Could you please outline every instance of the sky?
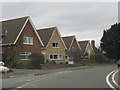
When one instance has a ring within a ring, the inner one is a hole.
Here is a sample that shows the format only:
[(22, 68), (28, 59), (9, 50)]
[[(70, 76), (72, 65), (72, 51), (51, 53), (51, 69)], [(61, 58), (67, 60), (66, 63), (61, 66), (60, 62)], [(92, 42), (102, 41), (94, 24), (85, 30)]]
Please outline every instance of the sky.
[(110, 28), (111, 25), (115, 24), (118, 20), (118, 3), (116, 2), (2, 2), (2, 19), (0, 16), (0, 20), (12, 19), (14, 18), (26, 16), (30, 16), (32, 20), (33, 23), (37, 29), (55, 26), (57, 26), (62, 36), (66, 36), (75, 35), (78, 41), (85, 40), (95, 40), (96, 42), (96, 46), (98, 47), (100, 43), (100, 40), (103, 34), (103, 30)]

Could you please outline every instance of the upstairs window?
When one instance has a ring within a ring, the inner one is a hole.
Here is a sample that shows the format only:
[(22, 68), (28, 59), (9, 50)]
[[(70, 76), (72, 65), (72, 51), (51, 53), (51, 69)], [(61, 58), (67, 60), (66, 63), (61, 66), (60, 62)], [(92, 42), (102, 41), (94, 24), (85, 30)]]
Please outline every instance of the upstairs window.
[(29, 37), (25, 36), (24, 39), (23, 44), (33, 45), (33, 37)]
[(52, 42), (52, 47), (55, 48), (59, 48), (59, 43), (54, 42), (53, 44)]

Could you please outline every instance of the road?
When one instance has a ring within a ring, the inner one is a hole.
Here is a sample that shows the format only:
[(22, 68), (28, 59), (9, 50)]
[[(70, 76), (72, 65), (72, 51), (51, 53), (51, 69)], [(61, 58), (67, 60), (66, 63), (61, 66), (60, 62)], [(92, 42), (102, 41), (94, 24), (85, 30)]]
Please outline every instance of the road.
[[(117, 70), (119, 69), (115, 66), (91, 66), (91, 67), (83, 69), (77, 68), (79, 67), (74, 68), (70, 68), (69, 70), (64, 69), (61, 71), (60, 71), (53, 73), (43, 75), (33, 76), (22, 77), (12, 78), (6, 78), (2, 80), (2, 87), (5, 88), (110, 88), (110, 86), (108, 84), (106, 80), (107, 80), (106, 78), (112, 71), (117, 69)], [(115, 75), (114, 73), (114, 78), (117, 84), (118, 84), (118, 78), (119, 70), (118, 73), (117, 71)], [(112, 84), (111, 85), (113, 84), (112, 79), (109, 78), (111, 78), (110, 76), (107, 78), (111, 80), (107, 81)]]

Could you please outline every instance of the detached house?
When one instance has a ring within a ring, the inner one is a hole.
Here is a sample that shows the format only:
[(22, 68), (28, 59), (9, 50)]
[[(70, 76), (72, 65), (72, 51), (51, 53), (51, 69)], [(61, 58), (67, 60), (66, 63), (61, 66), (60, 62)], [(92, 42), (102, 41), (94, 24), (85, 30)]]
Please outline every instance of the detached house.
[(75, 36), (65, 36), (67, 37), (62, 37), (68, 50), (67, 52), (68, 56), (68, 61), (74, 61), (76, 63), (80, 61), (81, 59), (81, 48), (78, 43)]
[(91, 55), (95, 53), (93, 48), (89, 40), (85, 40), (87, 41), (78, 41), (80, 48), (81, 46), (82, 53), (82, 57), (85, 58), (90, 58)]
[(44, 45), (44, 47), (42, 49), (42, 54), (44, 54), (45, 60), (45, 62), (54, 62), (58, 64), (61, 63), (65, 63), (66, 61), (66, 51), (67, 49), (64, 43), (63, 39), (62, 39), (57, 27), (49, 27), (51, 28), (46, 28), (37, 30), (38, 33), (40, 38), (41, 38)]
[(2, 48), (2, 49), (4, 53), (5, 48), (9, 46), (14, 47), (16, 47), (19, 52), (18, 59), (19, 62), (23, 62), (24, 63), (29, 61), (29, 55), (32, 53), (41, 53), (41, 48), (43, 45), (43, 44), (40, 38), (37, 33), (33, 24), (30, 17), (20, 17), (22, 18), (18, 18), (9, 20), (1, 21), (0, 23), (2, 26), (2, 28), (0, 28), (1, 30), (0, 31), (2, 31), (2, 33), (0, 33), (2, 37), (1, 42), (3, 43), (1, 44)]

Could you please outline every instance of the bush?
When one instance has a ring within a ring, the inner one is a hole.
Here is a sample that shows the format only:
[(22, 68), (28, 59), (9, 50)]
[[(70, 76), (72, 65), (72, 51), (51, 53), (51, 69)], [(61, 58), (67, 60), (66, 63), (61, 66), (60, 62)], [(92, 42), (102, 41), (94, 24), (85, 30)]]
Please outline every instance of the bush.
[(56, 62), (54, 60), (52, 61), (47, 60), (45, 64), (56, 64)]
[(56, 63), (53, 59), (52, 64), (56, 64)]
[(38, 53), (33, 53), (30, 55), (31, 63), (32, 67), (36, 69), (39, 69), (40, 68), (40, 64), (44, 64), (44, 56), (42, 54)]
[(63, 64), (61, 61), (60, 64)]
[(18, 57), (18, 52), (16, 47), (14, 46), (7, 46), (6, 48), (5, 46), (4, 53), (2, 55), (2, 60), (5, 64), (7, 67), (11, 68)]
[(96, 55), (91, 55), (90, 60), (91, 62), (98, 63), (106, 63), (110, 61), (103, 55), (99, 54), (94, 54)]
[(26, 68), (26, 65), (22, 64), (24, 63), (17, 62), (13, 64), (15, 66), (12, 68), (20, 69), (22, 69)]
[(101, 63), (103, 62), (103, 59), (101, 55), (91, 55), (90, 59), (92, 62), (96, 62)]
[(83, 67), (84, 65), (85, 67), (86, 59), (82, 59), (80, 63)]

